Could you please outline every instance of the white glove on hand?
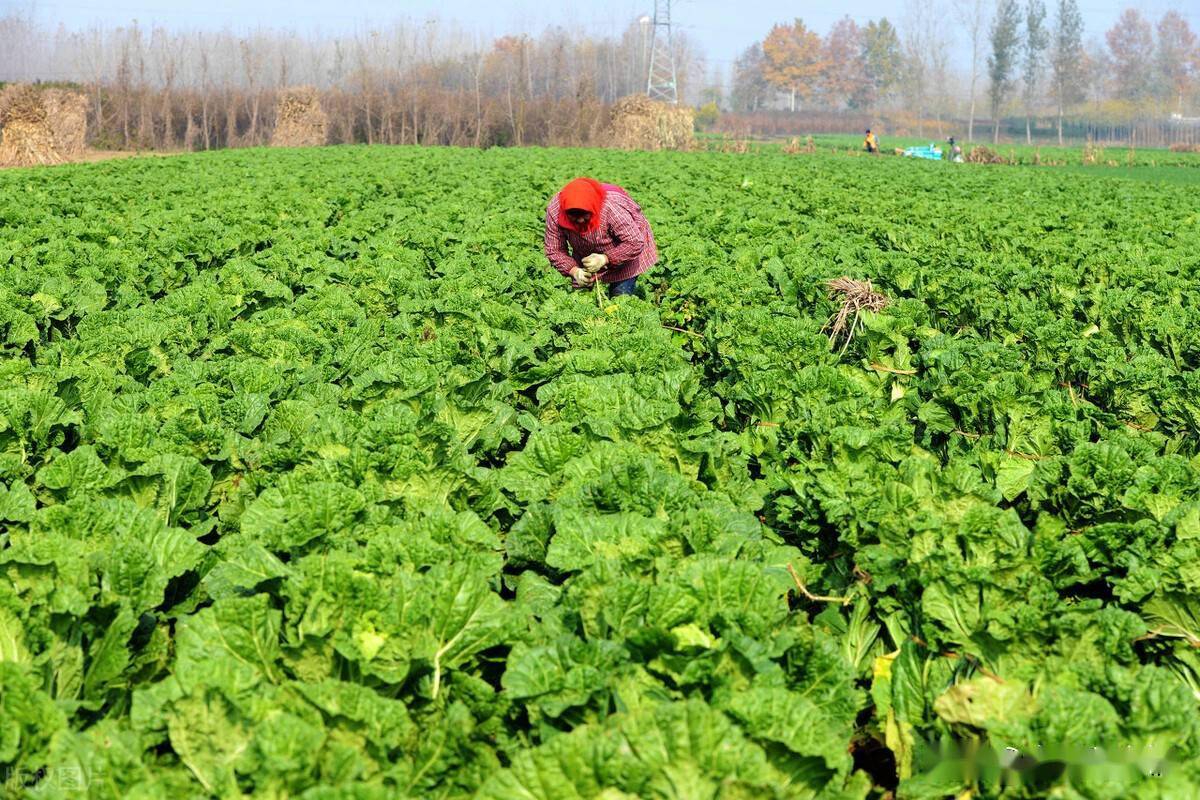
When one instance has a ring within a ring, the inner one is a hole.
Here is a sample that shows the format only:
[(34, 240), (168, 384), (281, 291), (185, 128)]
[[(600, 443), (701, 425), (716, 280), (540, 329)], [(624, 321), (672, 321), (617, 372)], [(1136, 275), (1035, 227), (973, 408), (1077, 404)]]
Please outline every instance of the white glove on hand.
[(579, 267), (573, 267), (570, 273), (573, 288), (580, 289), (588, 287), (594, 282), (595, 278), (592, 274)]
[(585, 257), (581, 261), (588, 273), (595, 274), (605, 267), (609, 262), (608, 257), (601, 253), (595, 253)]

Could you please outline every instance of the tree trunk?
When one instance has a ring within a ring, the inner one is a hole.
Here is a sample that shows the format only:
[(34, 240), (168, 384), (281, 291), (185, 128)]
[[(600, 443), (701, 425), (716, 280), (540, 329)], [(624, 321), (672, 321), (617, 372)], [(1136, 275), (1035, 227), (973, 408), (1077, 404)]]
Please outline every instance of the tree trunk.
[(1032, 144), (1031, 131), (1031, 126), (1030, 117), (1027, 110), (1025, 119), (1026, 123), (1026, 141), (1027, 145)]
[(195, 136), (194, 114), (193, 101), (193, 95), (189, 91), (187, 106), (187, 121), (183, 143), (183, 148), (188, 151), (194, 150)]
[(236, 99), (231, 92), (226, 101), (226, 147), (234, 147), (238, 138), (237, 127), (237, 108)]
[(1058, 105), (1057, 133), (1058, 143), (1059, 147), (1063, 146), (1063, 108), (1061, 100)]
[(161, 146), (165, 149), (169, 149), (173, 143), (173, 132), (172, 97), (171, 87), (169, 85), (164, 93), (162, 113), (163, 119), (163, 134)]
[(794, 87), (792, 87), (790, 93), (790, 110), (793, 114), (795, 111), (795, 103), (796, 91)]
[(374, 144), (373, 123), (372, 116), (371, 95), (370, 91), (365, 91), (365, 118), (367, 143), (370, 145)]
[(127, 87), (123, 87), (122, 93), (123, 143), (124, 148), (128, 150), (130, 139), (129, 125), (130, 121), (129, 118), (130, 114), (129, 105), (129, 91)]
[(96, 106), (97, 134), (103, 130), (103, 109), (101, 85), (99, 79), (96, 80)]
[(249, 143), (253, 146), (258, 144), (257, 135), (259, 108), (259, 94), (257, 89), (252, 87), (253, 96), (251, 112), (251, 118), (249, 134)]
[(519, 136), (517, 130), (517, 126), (512, 97), (511, 80), (506, 95), (507, 106), (509, 119), (513, 137), (513, 143), (519, 145)]
[(153, 148), (154, 144), (153, 123), (151, 115), (148, 110), (148, 91), (144, 86), (139, 89), (138, 132), (138, 148)]
[(209, 119), (208, 118), (208, 91), (202, 88), (202, 126), (204, 142), (204, 148), (207, 152), (210, 148)]
[(481, 97), (481, 76), (483, 60), (481, 55), (477, 63), (474, 78), (475, 101), (476, 115), (476, 126), (474, 144), (476, 148), (480, 147), (481, 142), (483, 123)]
[(392, 93), (389, 89), (384, 95), (383, 108), (381, 112), (384, 123), (381, 135), (385, 144), (395, 144), (394, 123), (394, 113), (392, 101)]
[(967, 141), (972, 142), (973, 140), (973, 132), (976, 110), (976, 102), (974, 88), (972, 88), (969, 115)]

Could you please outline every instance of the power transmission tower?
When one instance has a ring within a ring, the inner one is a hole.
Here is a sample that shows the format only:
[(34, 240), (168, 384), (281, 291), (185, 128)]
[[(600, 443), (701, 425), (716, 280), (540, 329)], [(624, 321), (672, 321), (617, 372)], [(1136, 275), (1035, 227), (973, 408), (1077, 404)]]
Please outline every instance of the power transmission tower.
[(678, 104), (676, 72), (671, 23), (671, 0), (656, 0), (653, 20), (651, 53), (647, 89), (647, 96), (652, 99), (664, 101), (671, 104)]

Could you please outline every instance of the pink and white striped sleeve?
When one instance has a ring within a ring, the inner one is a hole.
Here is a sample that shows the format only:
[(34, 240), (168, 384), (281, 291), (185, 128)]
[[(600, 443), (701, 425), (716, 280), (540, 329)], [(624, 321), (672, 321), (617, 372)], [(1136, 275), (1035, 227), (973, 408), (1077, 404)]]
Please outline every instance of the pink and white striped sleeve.
[(646, 239), (633, 211), (625, 207), (623, 203), (613, 203), (607, 220), (610, 233), (619, 244), (606, 253), (611, 264), (620, 265), (633, 261), (641, 255), (646, 245)]

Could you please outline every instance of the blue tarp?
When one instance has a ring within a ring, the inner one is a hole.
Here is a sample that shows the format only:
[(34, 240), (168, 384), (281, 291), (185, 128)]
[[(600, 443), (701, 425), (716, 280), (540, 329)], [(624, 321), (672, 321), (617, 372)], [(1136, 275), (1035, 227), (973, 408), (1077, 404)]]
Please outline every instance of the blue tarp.
[(942, 152), (940, 148), (931, 143), (930, 145), (922, 147), (910, 147), (905, 149), (904, 156), (909, 157), (921, 158), (935, 160), (942, 160)]

